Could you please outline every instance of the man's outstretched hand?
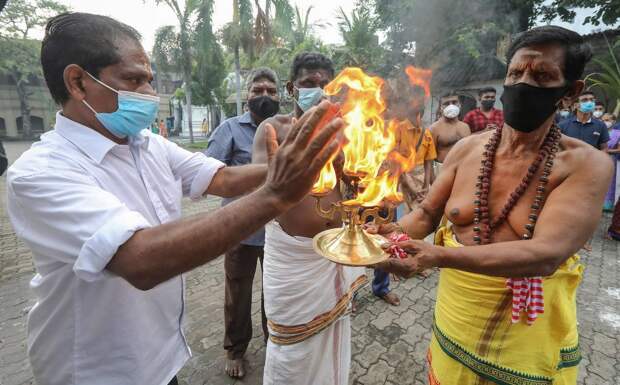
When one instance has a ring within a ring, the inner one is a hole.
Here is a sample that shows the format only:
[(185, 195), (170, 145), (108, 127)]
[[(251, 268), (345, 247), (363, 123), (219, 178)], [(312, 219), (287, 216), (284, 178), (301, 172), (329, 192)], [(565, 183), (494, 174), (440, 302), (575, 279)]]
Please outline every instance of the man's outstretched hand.
[[(393, 244), (401, 248), (408, 254), (406, 258), (402, 259), (396, 258), (392, 258), (373, 266), (400, 277), (409, 278), (425, 270), (439, 265), (439, 253), (440, 247), (432, 245), (421, 240), (409, 240)], [(388, 244), (383, 247), (388, 248), (392, 245)]]
[[(336, 116), (337, 106), (327, 101), (323, 101), (317, 106), (307, 111), (300, 119), (296, 121), (283, 142), (278, 147), (275, 130), (272, 126), (266, 124), (266, 141), (269, 166), (265, 188), (270, 195), (274, 196), (283, 210), (290, 208), (306, 196), (310, 191), (324, 165), (339, 151), (343, 141), (341, 133), (344, 126), (344, 121)], [(327, 114), (326, 119), (321, 119)]]

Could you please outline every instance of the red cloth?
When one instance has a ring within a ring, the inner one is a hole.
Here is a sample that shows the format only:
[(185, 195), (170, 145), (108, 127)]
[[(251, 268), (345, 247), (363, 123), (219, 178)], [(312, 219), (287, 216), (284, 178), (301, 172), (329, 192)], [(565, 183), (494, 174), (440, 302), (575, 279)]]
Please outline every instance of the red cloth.
[(468, 124), (472, 133), (483, 131), (485, 130), (488, 124), (494, 124), (499, 127), (503, 126), (504, 118), (503, 111), (493, 108), (490, 112), (490, 117), (488, 118), (483, 114), (479, 107), (468, 112), (463, 119), (464, 122)]
[(507, 278), (506, 285), (512, 292), (512, 323), (518, 323), (522, 312), (527, 313), (527, 324), (532, 326), (538, 315), (544, 313), (544, 301), (543, 294), (542, 277), (532, 277), (528, 278)]
[[(388, 249), (391, 258), (395, 258), (404, 259), (407, 257), (407, 252), (400, 247), (395, 245), (391, 245)], [(410, 237), (403, 233), (399, 234), (392, 234), (390, 237), (390, 241), (394, 243), (406, 241), (411, 239)]]

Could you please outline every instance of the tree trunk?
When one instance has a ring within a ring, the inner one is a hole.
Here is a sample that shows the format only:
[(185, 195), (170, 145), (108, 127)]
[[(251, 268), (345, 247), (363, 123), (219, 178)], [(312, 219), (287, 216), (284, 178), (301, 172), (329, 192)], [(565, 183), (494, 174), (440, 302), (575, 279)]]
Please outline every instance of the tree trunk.
[(192, 123), (192, 96), (191, 85), (192, 81), (191, 72), (191, 54), (189, 36), (186, 25), (182, 21), (181, 26), (181, 31), (180, 35), (181, 41), (181, 47), (183, 54), (183, 73), (184, 87), (187, 110), (188, 127), (190, 136), (190, 142), (194, 144), (194, 139)]
[(32, 137), (31, 122), (31, 109), (29, 103), (28, 97), (29, 95), (26, 88), (27, 86), (25, 81), (19, 80), (19, 76), (14, 76), (14, 80), (16, 81), (16, 88), (20, 102), (20, 106), (22, 121), (22, 137), (29, 139)]
[(187, 110), (187, 114), (188, 126), (190, 137), (190, 142), (194, 144), (194, 139), (192, 123), (192, 102), (191, 79), (191, 74), (187, 75), (186, 73), (185, 78), (188, 80), (185, 80), (185, 88), (184, 86), (185, 91)]
[(241, 90), (241, 86), (240, 71), (241, 71), (240, 64), (240, 60), (239, 45), (236, 45), (234, 50), (235, 56), (234, 54), (235, 66), (235, 82), (236, 98), (236, 102), (237, 116), (240, 116), (242, 113)]

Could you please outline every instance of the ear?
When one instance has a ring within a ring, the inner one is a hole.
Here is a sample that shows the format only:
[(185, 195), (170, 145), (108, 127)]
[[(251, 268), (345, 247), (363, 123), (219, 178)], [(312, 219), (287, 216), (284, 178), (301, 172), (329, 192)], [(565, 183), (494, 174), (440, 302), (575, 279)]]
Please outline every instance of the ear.
[(294, 86), (292, 81), (288, 81), (286, 84), (286, 89), (289, 95), (289, 96), (293, 97), (294, 95)]
[(86, 94), (84, 85), (85, 77), (89, 77), (88, 76), (85, 71), (79, 66), (75, 64), (70, 64), (64, 69), (63, 74), (63, 78), (65, 86), (70, 97), (79, 101), (83, 100)]

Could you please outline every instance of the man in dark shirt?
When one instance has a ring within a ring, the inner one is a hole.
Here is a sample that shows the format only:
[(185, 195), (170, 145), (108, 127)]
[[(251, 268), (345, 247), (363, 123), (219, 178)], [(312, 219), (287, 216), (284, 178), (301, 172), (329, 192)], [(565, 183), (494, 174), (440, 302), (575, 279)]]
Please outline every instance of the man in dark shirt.
[(595, 99), (594, 94), (590, 91), (584, 91), (578, 98), (579, 105), (576, 111), (576, 115), (570, 119), (566, 119), (558, 124), (563, 134), (583, 141), (601, 150), (607, 150), (607, 143), (610, 139), (608, 130), (604, 123), (600, 120), (593, 118), (593, 114), (595, 107)]
[[(227, 359), (225, 369), (228, 375), (234, 378), (244, 377), (243, 357), (252, 337), (251, 305), (252, 301), (252, 287), (257, 261), (263, 262), (264, 229), (262, 229), (225, 254), (225, 328), (224, 347), (227, 352)], [(274, 71), (267, 68), (259, 68), (252, 71), (247, 78), (248, 100), (247, 99), (248, 111), (242, 115), (230, 118), (221, 123), (214, 131), (210, 137), (206, 154), (223, 162), (229, 166), (251, 164), (254, 138), (258, 125), (279, 111), (278, 80)], [(267, 322), (261, 297), (262, 324), (265, 341), (268, 337)], [(222, 206), (228, 204), (238, 198), (222, 199)]]
[(478, 133), (494, 129), (503, 126), (504, 120), (503, 111), (494, 108), (496, 97), (496, 90), (492, 87), (484, 87), (479, 92), (479, 97), (480, 107), (468, 112), (462, 120), (469, 125), (471, 133)]

